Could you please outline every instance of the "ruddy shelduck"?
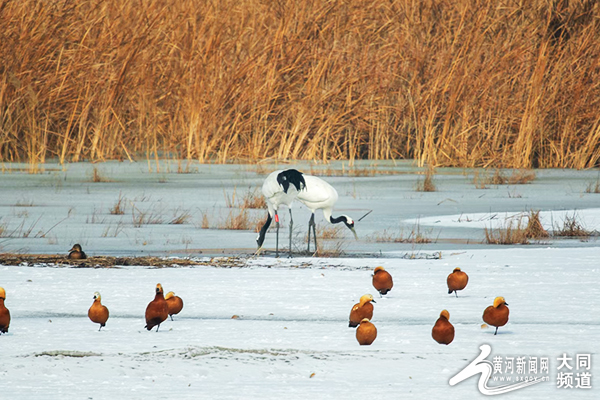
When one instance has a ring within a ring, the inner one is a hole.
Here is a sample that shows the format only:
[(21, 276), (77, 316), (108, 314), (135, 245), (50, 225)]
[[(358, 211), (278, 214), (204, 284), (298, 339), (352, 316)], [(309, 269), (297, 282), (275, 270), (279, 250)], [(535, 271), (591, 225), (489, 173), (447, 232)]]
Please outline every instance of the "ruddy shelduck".
[(373, 313), (373, 306), (371, 302), (375, 303), (372, 294), (367, 294), (362, 296), (357, 304), (352, 307), (349, 319), (349, 327), (357, 327), (364, 318), (372, 319)]
[(372, 324), (368, 318), (365, 318), (361, 320), (359, 325), (356, 331), (356, 338), (360, 345), (371, 345), (377, 336), (377, 331), (376, 327)]
[(82, 248), (80, 244), (75, 244), (69, 251), (68, 259), (86, 259), (87, 257), (86, 253), (82, 250)]
[(498, 327), (503, 326), (508, 322), (509, 316), (509, 310), (507, 306), (508, 305), (503, 297), (496, 297), (494, 300), (493, 305), (487, 307), (484, 311), (483, 316), (483, 320), (489, 325), (495, 326), (496, 328), (494, 335), (497, 335)]
[(157, 333), (161, 323), (167, 319), (169, 315), (168, 306), (163, 294), (163, 290), (162, 285), (158, 283), (155, 290), (156, 294), (154, 300), (149, 303), (146, 309), (145, 316), (146, 320), (146, 324), (145, 329), (150, 330), (155, 326), (157, 326)]
[(88, 311), (88, 316), (91, 321), (95, 323), (99, 323), (100, 325), (99, 331), (105, 326), (107, 321), (109, 317), (109, 311), (107, 307), (101, 304), (101, 296), (99, 292), (95, 292), (93, 297), (94, 301), (92, 305)]
[(458, 267), (453, 270), (453, 272), (447, 276), (448, 295), (454, 292), (457, 298), (457, 290), (463, 290), (466, 286), (468, 282), (468, 275), (464, 272), (460, 270), (462, 269)]
[(391, 290), (393, 286), (393, 282), (392, 277), (381, 265), (375, 268), (372, 279), (372, 283), (374, 287), (381, 295), (385, 295)]
[(455, 334), (455, 330), (453, 325), (449, 321), (449, 313), (447, 310), (443, 310), (440, 315), (433, 328), (432, 329), (432, 336), (434, 340), (440, 344), (448, 345), (453, 341)]
[(177, 314), (182, 310), (183, 306), (183, 301), (180, 297), (175, 295), (173, 291), (169, 291), (165, 297), (165, 299), (167, 303), (169, 316), (170, 316), (172, 321), (173, 319), (172, 315)]
[(6, 293), (4, 288), (0, 287), (0, 334), (9, 332), (8, 331), (11, 319), (9, 310), (7, 309), (5, 305)]

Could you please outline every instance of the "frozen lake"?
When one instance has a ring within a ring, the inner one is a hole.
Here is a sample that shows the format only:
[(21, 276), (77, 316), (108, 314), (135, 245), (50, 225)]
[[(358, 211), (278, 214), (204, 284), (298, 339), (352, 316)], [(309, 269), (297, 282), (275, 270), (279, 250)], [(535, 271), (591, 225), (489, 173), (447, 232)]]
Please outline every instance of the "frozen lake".
[[(0, 251), (26, 253), (65, 254), (74, 243), (80, 243), (89, 255), (127, 255), (170, 254), (184, 256), (228, 254), (233, 255), (252, 254), (256, 249), (256, 233), (252, 230), (234, 231), (214, 228), (226, 225), (227, 217), (239, 215), (241, 209), (228, 207), (228, 203), (238, 206), (241, 199), (251, 193), (259, 195), (263, 179), (273, 170), (293, 167), (305, 172), (324, 170), (333, 173), (348, 171), (348, 165), (340, 162), (321, 167), (309, 164), (279, 165), (200, 165), (164, 161), (160, 164), (158, 173), (156, 164), (120, 162), (70, 164), (65, 166), (46, 164), (41, 174), (28, 174), (26, 165), (5, 164), (0, 179)], [(539, 170), (533, 183), (521, 185), (489, 185), (487, 189), (477, 189), (473, 182), (473, 171), (460, 169), (437, 169), (434, 181), (437, 188), (436, 192), (417, 192), (415, 188), (424, 171), (416, 169), (408, 162), (358, 162), (355, 171), (361, 174), (377, 171), (386, 173), (373, 176), (324, 176), (337, 190), (340, 197), (333, 215), (347, 214), (357, 220), (370, 211), (374, 211), (355, 225), (360, 240), (354, 241), (351, 233), (341, 225), (339, 239), (332, 240), (325, 248), (342, 250), (348, 255), (402, 250), (413, 252), (461, 248), (481, 248), (484, 226), (490, 226), (489, 217), (501, 222), (506, 218), (532, 209), (542, 211), (542, 222), (548, 225), (561, 223), (565, 211), (577, 210), (589, 230), (599, 230), (600, 194), (585, 192), (586, 187), (599, 179), (599, 171)], [(304, 250), (309, 211), (297, 203), (294, 208), (294, 251)], [(408, 238), (417, 224), (431, 244), (376, 242), (382, 238)], [(568, 246), (597, 246), (596, 239), (586, 241), (544, 241), (541, 245)], [(262, 224), (266, 218), (266, 209), (248, 209), (247, 216), (254, 224)], [(268, 249), (275, 248), (275, 235), (272, 227), (263, 246)], [(283, 241), (287, 243), (287, 211), (281, 212)], [(110, 214), (121, 198), (122, 214)], [(316, 216), (318, 226), (326, 226), (319, 211)], [(93, 182), (94, 169), (101, 182)], [(204, 216), (210, 229), (202, 229)], [(177, 219), (185, 223), (172, 224)]]
[[(538, 210), (547, 230), (575, 211), (587, 230), (599, 230), (600, 194), (585, 193), (586, 186), (598, 179), (598, 171), (536, 170), (536, 179), (527, 185), (489, 185), (489, 189), (476, 189), (470, 171), (450, 169), (436, 170), (436, 192), (415, 192), (420, 172), (408, 163), (357, 163), (361, 175), (377, 169), (375, 176), (340, 176), (322, 177), (337, 188), (340, 198), (334, 215), (345, 213), (357, 219), (370, 210), (374, 211), (357, 224), (358, 242), (345, 227), (340, 236), (324, 243), (327, 249), (344, 251), (340, 257), (324, 258), (314, 257), (274, 258), (271, 252), (255, 258), (255, 231), (218, 229), (237, 208), (227, 207), (260, 186), (269, 171), (290, 166), (203, 165), (162, 161), (158, 173), (156, 164), (111, 162), (102, 164), (45, 165), (43, 174), (27, 174), (25, 165), (6, 164), (0, 178), (0, 253), (63, 254), (77, 241), (90, 256), (238, 256), (243, 268), (185, 267), (72, 268), (36, 265), (0, 266), (0, 286), (5, 287), (12, 320), (9, 333), (0, 337), (0, 392), (3, 398), (135, 399), (150, 398), (361, 398), (379, 396), (395, 398), (483, 398), (477, 387), (478, 375), (451, 387), (448, 381), (479, 355), (482, 343), (492, 346), (491, 358), (548, 358), (547, 381), (502, 395), (514, 399), (597, 398), (598, 357), (600, 278), (600, 254), (597, 238), (535, 240), (531, 245), (499, 246), (482, 244), (484, 227), (500, 226), (520, 213)], [(144, 312), (158, 282), (184, 299), (184, 310), (172, 321), (164, 321), (158, 333), (144, 331)], [(373, 321), (379, 335), (372, 346), (360, 347), (347, 323), (350, 308), (365, 293), (373, 293), (376, 301)], [(510, 308), (510, 320), (494, 337), (492, 328), (482, 328), (481, 314), (496, 296), (504, 296)], [(431, 337), (431, 329), (442, 309), (447, 309), (457, 334), (450, 346), (438, 345)], [(381, 300), (371, 285), (371, 271), (381, 264), (394, 276), (395, 287)], [(102, 332), (86, 316), (96, 290), (111, 313)], [(303, 250), (309, 212), (299, 204), (294, 207), (294, 251)], [(469, 285), (457, 297), (447, 294), (446, 277), (457, 265), (469, 274)], [(408, 236), (417, 223), (431, 244), (380, 242), (377, 238)], [(572, 388), (558, 387), (559, 372), (572, 372)], [(574, 364), (577, 354), (592, 357), (589, 371)], [(563, 353), (573, 358), (573, 370), (558, 370)], [(577, 388), (580, 377), (591, 373), (591, 389)], [(266, 210), (246, 211), (258, 222), (264, 221)], [(336, 163), (312, 169), (348, 170), (347, 165)], [(276, 236), (271, 228), (264, 246), (273, 250)], [(111, 213), (121, 197), (124, 214)], [(310, 173), (311, 164), (294, 164), (296, 168)], [(286, 226), (280, 231), (283, 244), (288, 243)], [(103, 181), (93, 183), (94, 168)], [(325, 225), (321, 215), (317, 213), (317, 225)], [(515, 378), (543, 373), (512, 374)], [(180, 217), (184, 224), (169, 223)], [(203, 229), (206, 218), (211, 229)]]

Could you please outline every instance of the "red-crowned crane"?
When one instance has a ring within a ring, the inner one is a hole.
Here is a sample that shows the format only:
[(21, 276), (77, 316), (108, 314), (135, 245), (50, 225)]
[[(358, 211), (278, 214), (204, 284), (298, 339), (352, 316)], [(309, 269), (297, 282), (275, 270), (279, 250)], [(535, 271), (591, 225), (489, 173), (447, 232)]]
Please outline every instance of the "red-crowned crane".
[(279, 220), (278, 211), (279, 206), (284, 205), (288, 207), (290, 215), (289, 232), (289, 258), (292, 254), (292, 230), (293, 226), (292, 211), (291, 207), (299, 192), (303, 190), (306, 185), (304, 177), (302, 173), (294, 169), (274, 171), (265, 179), (262, 188), (262, 192), (265, 197), (268, 209), (268, 214), (266, 222), (262, 227), (257, 238), (257, 242), (259, 250), (262, 246), (264, 241), (266, 232), (274, 217), (276, 225), (276, 257), (278, 257)]
[(307, 251), (310, 252), (310, 243), (311, 227), (312, 227), (315, 245), (315, 251), (317, 251), (316, 225), (314, 219), (314, 214), (316, 210), (321, 209), (326, 220), (333, 224), (343, 222), (352, 232), (357, 240), (358, 238), (354, 228), (354, 220), (345, 214), (335, 218), (332, 215), (333, 208), (338, 199), (338, 194), (335, 188), (325, 181), (317, 177), (309, 175), (304, 175), (305, 189), (298, 192), (297, 199), (312, 211), (312, 215), (309, 221), (308, 234), (308, 246)]

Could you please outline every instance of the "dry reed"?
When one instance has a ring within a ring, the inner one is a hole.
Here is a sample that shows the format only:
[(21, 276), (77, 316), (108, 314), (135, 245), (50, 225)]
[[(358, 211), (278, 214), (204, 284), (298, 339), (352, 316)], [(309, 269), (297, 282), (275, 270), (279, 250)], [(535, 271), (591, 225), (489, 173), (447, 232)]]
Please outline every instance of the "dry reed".
[(594, 194), (600, 193), (600, 179), (599, 177), (596, 181), (588, 183), (585, 190), (585, 193), (596, 193)]
[(245, 193), (240, 202), (239, 208), (250, 209), (266, 209), (267, 207), (266, 201), (262, 193), (259, 189), (250, 190)]
[(111, 182), (111, 180), (107, 178), (95, 167), (94, 167), (92, 171), (91, 178), (90, 178), (92, 182), (97, 182), (95, 183), (104, 182)]
[(109, 210), (110, 214), (115, 215), (123, 215), (125, 212), (125, 205), (124, 203), (126, 199), (123, 197), (121, 193), (119, 193), (119, 197), (116, 203)]
[(188, 222), (191, 218), (191, 212), (188, 210), (180, 210), (178, 207), (174, 212), (173, 218), (170, 220), (169, 224), (179, 225), (188, 223)]
[(528, 217), (528, 222), (525, 228), (525, 236), (528, 238), (545, 238), (549, 237), (549, 234), (542, 224), (539, 216), (540, 212), (538, 209), (538, 211), (530, 210)]
[[(343, 229), (346, 229), (336, 225), (332, 226), (328, 225), (321, 225), (316, 226), (317, 238), (320, 240), (327, 240), (338, 239), (343, 238)], [(308, 242), (308, 230), (304, 237), (304, 242)]]
[(505, 172), (499, 169), (495, 169), (493, 176), (488, 176), (487, 170), (484, 170), (481, 174), (479, 171), (475, 171), (473, 178), (473, 182), (476, 188), (481, 189), (487, 189), (491, 185), (499, 185), (510, 184), (514, 185), (531, 183), (536, 177), (535, 171), (527, 170), (521, 170), (523, 169), (514, 170), (508, 177)]
[(526, 230), (521, 225), (521, 220), (516, 221), (511, 219), (506, 223), (504, 227), (493, 228), (493, 227), (488, 228), (484, 227), (485, 241), (488, 244), (501, 244), (505, 245), (510, 244), (529, 244)]
[(242, 195), (241, 199), (237, 194), (237, 188), (234, 188), (233, 192), (230, 196), (225, 193), (226, 206), (229, 208), (252, 209), (262, 209), (267, 207), (265, 198), (259, 188), (249, 188), (247, 192)]
[(425, 174), (425, 176), (422, 180), (420, 179), (418, 180), (416, 188), (416, 191), (423, 192), (435, 192), (436, 188), (435, 184), (433, 180), (434, 172), (434, 168), (430, 166), (429, 166)]
[(600, 68), (600, 5), (592, 0), (508, 2), (454, 1), (292, 1), (230, 0), (200, 2), (192, 0), (93, 1), (25, 0), (0, 3), (0, 162), (27, 160), (33, 173), (49, 158), (67, 161), (146, 158), (153, 161), (162, 155), (205, 162), (272, 159), (346, 160), (406, 158), (437, 166), (536, 168), (555, 167), (588, 168), (600, 163)]
[(535, 180), (536, 176), (535, 172), (527, 170), (515, 170), (507, 179), (507, 184), (526, 184), (530, 183)]
[(505, 222), (504, 226), (495, 228), (484, 228), (485, 242), (489, 244), (529, 244), (529, 239), (537, 239), (546, 238), (550, 236), (546, 229), (543, 226), (540, 219), (540, 211), (531, 210), (527, 216), (527, 224), (523, 228), (523, 216), (516, 218), (508, 218)]
[(202, 212), (202, 218), (201, 225), (201, 229), (209, 229), (210, 227), (210, 222), (208, 218), (208, 214), (204, 212)]
[(219, 225), (219, 229), (238, 230), (257, 230), (257, 227), (262, 226), (261, 217), (251, 215), (246, 209), (232, 209), (228, 214), (224, 222)]
[(589, 237), (594, 233), (584, 228), (584, 224), (580, 221), (576, 211), (571, 215), (565, 215), (562, 225), (556, 225), (553, 230), (553, 235), (563, 237)]
[[(427, 235), (422, 229), (418, 221), (417, 221), (407, 236), (405, 236), (403, 226), (398, 231), (386, 229), (380, 232), (375, 232), (369, 236), (369, 240), (371, 241), (383, 243), (411, 243), (422, 244), (431, 243), (431, 239)], [(427, 233), (431, 233), (431, 229), (430, 231)]]
[(345, 254), (345, 248), (346, 246), (344, 242), (338, 241), (332, 244), (329, 244), (321, 242), (318, 243), (319, 248), (315, 251), (314, 256), (326, 258), (333, 258), (340, 257)]

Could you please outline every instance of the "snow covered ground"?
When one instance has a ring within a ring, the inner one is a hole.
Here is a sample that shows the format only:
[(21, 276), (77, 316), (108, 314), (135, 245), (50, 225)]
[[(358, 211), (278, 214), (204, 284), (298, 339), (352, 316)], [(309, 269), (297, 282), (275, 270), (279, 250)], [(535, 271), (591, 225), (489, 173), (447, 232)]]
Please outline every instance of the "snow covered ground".
[[(133, 267), (99, 269), (0, 265), (0, 284), (7, 292), (6, 304), (13, 315), (9, 334), (0, 336), (0, 398), (12, 399), (273, 398), (457, 398), (481, 398), (476, 376), (451, 387), (448, 381), (479, 355), (482, 343), (491, 345), (492, 357), (549, 359), (548, 381), (500, 396), (517, 399), (598, 398), (600, 315), (600, 253), (597, 240), (552, 240), (527, 246), (493, 246), (481, 244), (483, 227), (453, 222), (462, 215), (471, 221), (493, 214), (542, 210), (542, 221), (576, 210), (589, 230), (596, 229), (600, 195), (583, 192), (586, 184), (597, 178), (597, 171), (539, 171), (533, 184), (476, 189), (463, 171), (442, 170), (436, 178), (437, 193), (415, 193), (416, 170), (406, 164), (382, 167), (406, 169), (400, 174), (369, 177), (329, 177), (340, 193), (338, 212), (360, 217), (372, 208), (373, 212), (356, 226), (361, 239), (355, 243), (348, 231), (342, 239), (346, 258), (293, 258), (253, 257), (255, 232), (200, 229), (199, 214), (207, 211), (216, 219), (227, 216), (226, 195), (258, 186), (266, 173), (246, 166), (195, 166), (196, 173), (148, 172), (145, 165), (113, 163), (95, 166), (113, 182), (90, 182), (91, 164), (75, 164), (34, 176), (17, 170), (0, 175), (0, 224), (5, 232), (0, 239), (0, 252), (65, 253), (77, 240), (90, 255), (241, 255), (248, 260), (244, 268), (155, 268)], [(144, 310), (159, 283), (185, 300), (182, 314), (162, 324), (158, 333), (144, 330)], [(350, 309), (364, 293), (375, 294), (374, 322), (379, 336), (371, 346), (359, 346), (347, 321)], [(417, 218), (435, 242), (424, 245), (375, 242), (372, 238), (385, 230), (412, 226)], [(482, 328), (481, 314), (496, 296), (504, 296), (511, 310), (509, 323), (494, 337), (492, 328)], [(151, 224), (135, 227), (132, 221), (133, 205), (161, 215), (164, 222), (178, 210), (191, 210), (191, 221), (185, 225)], [(447, 309), (457, 332), (454, 342), (448, 346), (438, 345), (429, 335), (441, 309)], [(380, 299), (371, 285), (371, 271), (380, 264), (393, 274), (395, 285), (389, 295)], [(86, 316), (96, 290), (111, 313), (106, 327), (100, 331)], [(469, 284), (457, 297), (447, 294), (446, 277), (457, 265), (470, 275)], [(298, 205), (293, 211), (301, 249), (308, 213)], [(122, 193), (130, 202), (125, 215), (111, 215), (108, 211)], [(558, 372), (573, 372), (573, 388), (557, 388)], [(577, 355), (591, 354), (591, 369), (576, 368)], [(576, 377), (591, 373), (591, 389), (576, 388)], [(573, 370), (556, 370), (564, 353), (571, 357)], [(274, 248), (274, 232), (268, 233), (266, 247)], [(120, 226), (116, 236), (103, 233)], [(23, 233), (35, 222), (30, 236)], [(511, 374), (512, 379), (531, 374)]]

